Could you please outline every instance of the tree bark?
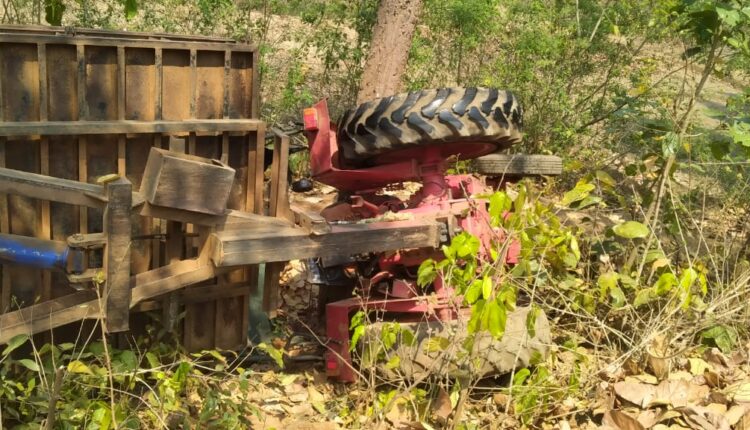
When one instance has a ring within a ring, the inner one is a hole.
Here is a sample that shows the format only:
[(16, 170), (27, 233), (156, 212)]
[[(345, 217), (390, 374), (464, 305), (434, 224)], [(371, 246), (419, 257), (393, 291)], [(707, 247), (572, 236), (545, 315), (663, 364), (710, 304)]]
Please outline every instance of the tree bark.
[(365, 66), (357, 99), (358, 104), (371, 99), (383, 97), (395, 94), (402, 91), (401, 79), (405, 71), (412, 39), (422, 7), (423, 0), (381, 0), (378, 12), (377, 20), (373, 33), (370, 51)]

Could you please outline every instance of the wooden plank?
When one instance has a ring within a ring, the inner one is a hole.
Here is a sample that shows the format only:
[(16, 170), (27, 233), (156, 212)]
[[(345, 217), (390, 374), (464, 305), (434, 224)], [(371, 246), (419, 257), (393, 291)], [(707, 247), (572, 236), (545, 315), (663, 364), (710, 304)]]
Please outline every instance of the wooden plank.
[(326, 220), (319, 214), (307, 211), (294, 205), (291, 205), (290, 210), (293, 215), (294, 222), (299, 225), (313, 235), (323, 235), (331, 232), (331, 227)]
[(0, 136), (14, 137), (19, 136), (52, 135), (92, 135), (115, 134), (142, 134), (149, 133), (172, 134), (203, 133), (220, 134), (224, 132), (245, 132), (258, 130), (261, 121), (253, 119), (216, 119), (198, 120), (172, 121), (133, 121), (129, 120), (117, 121), (83, 121), (5, 122), (0, 130)]
[(70, 323), (89, 318), (97, 318), (101, 316), (99, 304), (94, 291), (81, 291), (37, 304), (32, 305), (16, 311), (0, 315), (0, 344), (7, 343), (12, 337), (22, 334), (30, 335), (49, 330)]
[(275, 136), (273, 158), (271, 172), (271, 195), (269, 201), (269, 216), (283, 217), (289, 213), (288, 204), (289, 206), (287, 184), (289, 145), (289, 137), (274, 128)]
[(104, 268), (106, 275), (106, 324), (108, 333), (128, 330), (129, 324), (130, 292), (130, 256), (131, 226), (132, 186), (128, 180), (122, 177), (105, 185), (108, 202), (104, 215), (104, 231), (106, 235), (105, 262)]
[(120, 119), (135, 120), (156, 120), (157, 100), (161, 92), (157, 90), (158, 71), (156, 65), (156, 55), (154, 49), (138, 49), (132, 48), (125, 50), (125, 76), (123, 77), (125, 85), (125, 116)]
[(225, 95), (225, 52), (203, 51), (198, 51), (197, 54), (195, 75), (196, 97), (195, 117), (205, 119), (215, 119), (224, 117)]
[[(44, 239), (52, 239), (51, 226), (51, 212), (50, 201), (46, 200), (38, 200), (40, 214), (39, 223), (37, 230), (37, 237)], [(48, 176), (50, 172), (50, 153), (49, 140), (45, 136), (40, 143), (40, 174)], [(43, 301), (52, 298), (52, 279), (50, 271), (42, 271), (42, 291), (41, 295)]]
[(187, 50), (191, 49), (222, 52), (228, 47), (234, 51), (255, 52), (255, 47), (251, 45), (237, 44), (207, 43), (183, 41), (159, 39), (160, 40), (138, 39), (129, 39), (123, 38), (113, 39), (110, 37), (92, 37), (68, 36), (61, 34), (52, 36), (44, 35), (29, 35), (7, 34), (4, 28), (0, 35), (0, 43), (11, 43), (34, 44), (40, 43), (51, 44), (84, 44), (88, 46), (107, 48), (121, 46), (135, 48), (155, 48), (159, 47), (164, 49), (183, 50)]
[(196, 284), (210, 279), (216, 276), (217, 272), (213, 265), (208, 262), (201, 259), (191, 259), (180, 261), (166, 266), (136, 275), (131, 278), (132, 291), (131, 298), (131, 307), (144, 300), (151, 299), (183, 288), (187, 286)]
[(86, 46), (85, 50), (86, 64), (86, 92), (87, 120), (116, 120), (118, 100), (117, 89), (117, 80), (118, 76), (117, 69), (117, 49), (113, 47), (106, 47)]
[[(84, 121), (88, 119), (88, 113), (86, 99), (86, 65), (85, 46), (81, 44), (76, 44), (77, 71), (77, 78), (76, 82), (78, 109), (77, 121)], [(88, 183), (88, 170), (87, 137), (81, 133), (70, 133), (79, 135), (78, 140), (78, 179), (80, 183)], [(88, 208), (84, 205), (80, 205), (79, 212), (79, 233), (88, 233)], [(69, 124), (70, 122), (62, 121), (61, 124)]]
[(0, 96), (3, 100), (3, 116), (0, 120), (5, 121), (39, 121), (39, 103), (40, 99), (39, 86), (38, 50), (36, 42), (32, 44), (24, 44), (10, 43), (0, 48), (0, 63), (2, 67), (3, 91)]
[[(78, 182), (82, 184), (88, 184), (88, 169), (87, 156), (88, 158), (87, 149), (87, 140), (85, 136), (80, 136), (78, 144)], [(88, 233), (88, 212), (87, 205), (79, 204), (80, 208), (79, 219), (79, 232), (84, 233)], [(86, 194), (80, 194), (86, 201), (90, 200)], [(75, 202), (71, 202), (72, 204), (76, 204)]]
[[(116, 69), (117, 81), (116, 89), (117, 99), (117, 120), (126, 120), (126, 61), (125, 48), (121, 46), (117, 46), (117, 65)], [(117, 174), (124, 178), (126, 175), (126, 135), (121, 134), (116, 138), (118, 139), (117, 148)]]
[(234, 298), (247, 294), (247, 285), (244, 281), (237, 283), (230, 283), (222, 285), (214, 285), (196, 286), (186, 289), (179, 294), (184, 303), (198, 303), (205, 302), (208, 300)]
[(196, 115), (197, 105), (197, 50), (196, 49), (190, 49), (189, 54), (190, 67), (189, 72), (189, 82), (188, 87), (190, 100), (189, 109), (189, 118), (194, 119), (198, 117)]
[(229, 94), (228, 118), (258, 118), (253, 110), (254, 97), (257, 87), (257, 81), (252, 81), (258, 77), (253, 75), (253, 57), (251, 53), (239, 52), (231, 52), (231, 68), (227, 87)]
[(151, 205), (214, 215), (223, 215), (227, 209), (227, 205), (235, 175), (234, 169), (204, 158), (156, 148), (151, 148), (140, 189), (140, 193)]
[(166, 120), (181, 120), (190, 118), (190, 105), (192, 98), (190, 91), (190, 81), (191, 77), (190, 60), (190, 50), (184, 50), (164, 49), (162, 53), (162, 118)]
[[(95, 184), (58, 178), (7, 168), (0, 168), (0, 192), (8, 194), (25, 196), (45, 200), (65, 203), (95, 208), (103, 208), (107, 205), (104, 195), (104, 187)], [(143, 198), (137, 193), (132, 193), (131, 199), (133, 208), (143, 203)]]
[(259, 87), (260, 77), (259, 72), (260, 58), (260, 54), (257, 50), (252, 53), (252, 77), (251, 110), (251, 118), (260, 118), (260, 94)]
[(265, 123), (259, 123), (255, 142), (249, 141), (248, 164), (248, 178), (246, 203), (248, 212), (252, 212), (258, 214), (265, 214), (264, 205), (263, 192), (265, 137)]
[(163, 53), (162, 48), (158, 47), (154, 49), (155, 81), (155, 86), (154, 99), (155, 103), (154, 110), (155, 112), (154, 117), (157, 121), (163, 119), (163, 78)]
[[(0, 344), (7, 343), (10, 338), (19, 334), (34, 334), (67, 324), (89, 318), (99, 318), (103, 316), (100, 309), (99, 302), (94, 291), (81, 291), (24, 308), (20, 310), (0, 315)], [(186, 260), (175, 264), (132, 276), (129, 283), (133, 286), (130, 307), (132, 308), (142, 301), (212, 278), (216, 273), (211, 265), (201, 260)]]
[(39, 72), (39, 117), (40, 121), (48, 121), (48, 90), (47, 67), (47, 60), (46, 45), (40, 43), (37, 47), (37, 53)]
[[(10, 309), (11, 291), (11, 281), (9, 272), (7, 265), (2, 265), (2, 282), (0, 285), (0, 315)], [(0, 193), (0, 233), (10, 233), (8, 195), (4, 193)], [(6, 160), (6, 143), (5, 138), (0, 137), (0, 167), (4, 168)]]
[[(40, 104), (39, 121), (48, 121), (48, 103), (47, 53), (45, 44), (39, 44), (37, 47), (37, 53), (39, 68), (39, 84)], [(37, 237), (48, 240), (52, 238), (51, 229), (51, 211), (50, 202), (45, 200), (38, 201), (40, 214), (39, 223), (37, 230)], [(50, 176), (50, 158), (49, 137), (43, 137), (40, 142), (40, 174)], [(52, 276), (50, 271), (41, 271), (42, 283), (41, 300), (49, 300), (52, 296)]]
[(436, 247), (439, 245), (439, 229), (437, 223), (427, 220), (410, 220), (364, 224), (334, 225), (330, 233), (319, 236), (310, 236), (305, 230), (297, 228), (280, 229), (274, 228), (251, 231), (226, 231), (212, 234), (211, 259), (217, 267), (225, 267), (319, 257), (323, 258), (364, 253), (390, 251), (409, 248)]
[(54, 76), (54, 79), (47, 79), (48, 91), (48, 116), (45, 120), (60, 121), (72, 121), (78, 119), (79, 106), (78, 97), (78, 75), (77, 50), (75, 46), (53, 45), (46, 47), (47, 67), (47, 76)]
[(222, 118), (230, 118), (230, 94), (231, 80), (230, 82), (232, 59), (232, 51), (228, 49), (224, 51), (223, 76), (223, 83), (222, 87), (223, 91), (222, 98)]
[(125, 47), (121, 46), (117, 46), (117, 56), (116, 77), (117, 83), (116, 87), (117, 113), (117, 120), (124, 120), (126, 117), (126, 68)]

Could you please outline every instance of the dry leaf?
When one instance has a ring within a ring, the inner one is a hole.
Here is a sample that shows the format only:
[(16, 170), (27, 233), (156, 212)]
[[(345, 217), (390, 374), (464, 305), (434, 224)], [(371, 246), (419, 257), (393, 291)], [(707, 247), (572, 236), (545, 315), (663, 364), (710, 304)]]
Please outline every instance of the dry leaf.
[(689, 366), (689, 370), (691, 374), (695, 376), (703, 374), (706, 370), (713, 371), (713, 367), (708, 363), (704, 360), (700, 358), (688, 358)]
[(717, 365), (727, 367), (728, 365), (728, 361), (726, 357), (719, 349), (714, 347), (709, 349), (704, 352), (704, 359), (708, 362)]
[(750, 412), (750, 406), (746, 405), (734, 405), (729, 409), (725, 415), (725, 417), (729, 424), (732, 426), (736, 425), (742, 418), (746, 413)]
[(746, 412), (745, 413), (742, 417), (737, 423), (734, 428), (736, 430), (750, 430), (750, 411)]
[(445, 425), (447, 423), (448, 419), (452, 412), (452, 407), (450, 397), (444, 389), (440, 388), (436, 399), (432, 406), (432, 412), (433, 416), (437, 422), (441, 425)]
[(701, 385), (695, 385), (683, 380), (667, 380), (662, 382), (657, 386), (653, 386), (648, 384), (631, 382), (619, 382), (614, 385), (615, 392), (620, 398), (644, 408), (649, 408), (661, 405), (670, 405), (673, 407), (683, 407), (696, 402), (708, 396), (709, 392), (708, 387)]
[(644, 410), (639, 413), (637, 420), (645, 429), (649, 429), (658, 423), (658, 419), (660, 414), (655, 410)]
[(669, 374), (670, 367), (668, 359), (648, 354), (647, 359), (648, 365), (654, 375), (660, 380), (666, 379)]
[(676, 371), (670, 373), (667, 379), (672, 380), (679, 380), (692, 381), (694, 377), (691, 373), (684, 371)]
[(715, 371), (706, 370), (703, 375), (704, 378), (706, 382), (709, 387), (714, 388), (719, 388), (721, 384), (721, 379), (718, 373), (714, 372)]
[(737, 403), (750, 403), (750, 382), (745, 381), (745, 382), (734, 384), (727, 388), (727, 393), (730, 399)]
[(707, 405), (704, 408), (711, 412), (717, 415), (724, 416), (727, 412), (728, 409), (726, 404), (715, 403), (711, 403)]
[(627, 414), (621, 411), (615, 410), (610, 410), (605, 413), (602, 422), (603, 425), (612, 427), (619, 430), (645, 430), (645, 429), (638, 420)]
[(731, 430), (730, 426), (726, 419), (720, 414), (715, 414), (707, 408), (696, 406), (691, 406), (677, 409), (682, 413), (685, 420), (693, 429), (712, 430)]
[(655, 385), (659, 384), (659, 380), (655, 376), (648, 374), (643, 374), (625, 377), (625, 382), (632, 382), (632, 381), (645, 383)]

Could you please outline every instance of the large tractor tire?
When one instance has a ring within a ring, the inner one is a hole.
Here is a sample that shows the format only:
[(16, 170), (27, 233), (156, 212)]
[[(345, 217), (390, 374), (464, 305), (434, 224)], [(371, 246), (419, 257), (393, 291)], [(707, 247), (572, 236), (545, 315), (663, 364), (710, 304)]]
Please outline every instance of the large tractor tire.
[[(395, 368), (388, 363), (378, 362), (374, 369), (386, 379), (393, 380), (403, 377), (410, 380), (423, 379), (431, 375), (459, 377), (465, 375), (484, 377), (508, 373), (518, 368), (532, 365), (548, 357), (551, 340), (551, 332), (547, 316), (542, 312), (535, 313), (534, 332), (528, 331), (530, 307), (519, 307), (507, 315), (504, 336), (499, 340), (495, 339), (487, 332), (478, 333), (474, 339), (471, 354), (467, 354), (464, 348), (468, 335), (467, 321), (438, 321), (415, 323), (400, 323), (401, 327), (410, 329), (415, 336), (415, 343), (411, 345), (401, 343), (388, 352), (388, 357), (399, 356), (399, 365)], [(384, 323), (377, 323), (367, 326), (362, 344), (365, 348), (382, 346), (381, 335)]]
[(508, 176), (512, 177), (527, 176), (554, 176), (562, 174), (562, 160), (559, 156), (532, 154), (490, 154), (485, 156), (474, 159), (472, 163), (476, 171), (487, 176)]
[(345, 163), (352, 166), (362, 166), (384, 164), (411, 159), (423, 159), (428, 152), (427, 147), (435, 148), (439, 157), (457, 156), (463, 159), (471, 159), (507, 148), (521, 140), (522, 109), (512, 92), (490, 88), (441, 88), (400, 94), (367, 102), (345, 113), (338, 129), (338, 140), (340, 155)]

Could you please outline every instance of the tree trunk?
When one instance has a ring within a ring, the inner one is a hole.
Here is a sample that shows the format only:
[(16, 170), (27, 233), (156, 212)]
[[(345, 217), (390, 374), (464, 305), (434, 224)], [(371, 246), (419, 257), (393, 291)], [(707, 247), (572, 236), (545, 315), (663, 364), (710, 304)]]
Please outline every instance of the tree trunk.
[(373, 33), (370, 51), (366, 62), (358, 95), (357, 104), (372, 99), (392, 95), (401, 91), (401, 79), (406, 67), (413, 34), (422, 8), (422, 0), (381, 0), (378, 12), (377, 21)]

